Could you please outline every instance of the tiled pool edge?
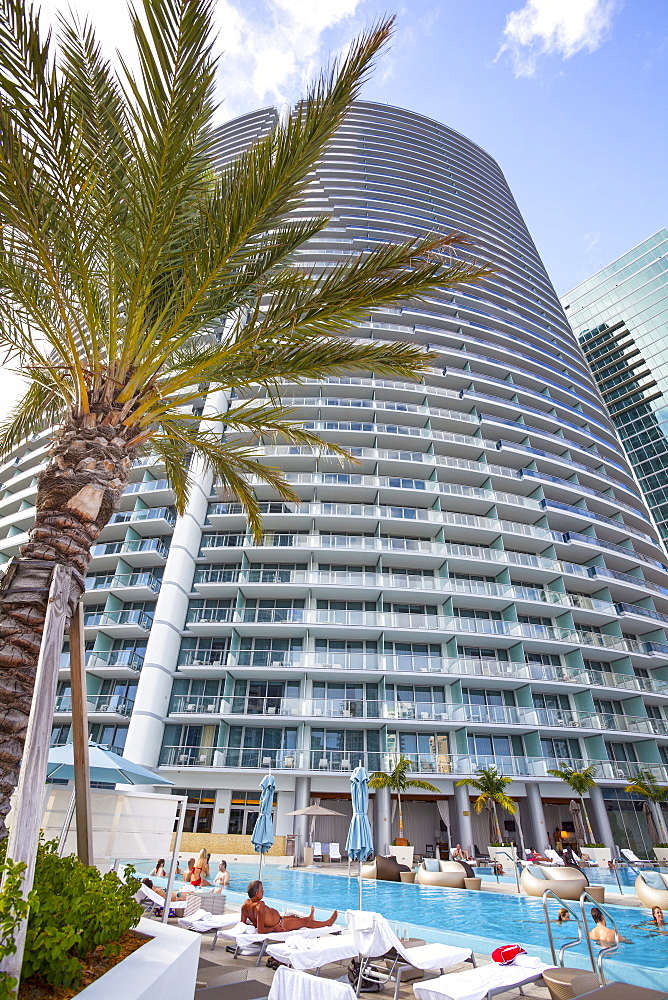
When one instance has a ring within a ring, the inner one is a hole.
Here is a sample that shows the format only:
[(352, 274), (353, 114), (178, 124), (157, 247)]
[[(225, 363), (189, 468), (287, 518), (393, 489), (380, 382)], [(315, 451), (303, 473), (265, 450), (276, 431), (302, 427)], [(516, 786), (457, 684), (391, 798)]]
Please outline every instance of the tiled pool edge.
[[(402, 919), (400, 923), (408, 928), (413, 937), (460, 947), (469, 947), (476, 953), (489, 956), (494, 948), (506, 943), (519, 943), (531, 954), (548, 963), (553, 962), (549, 948), (523, 941), (521, 937), (510, 935), (495, 940), (482, 937), (468, 931), (455, 932), (411, 923)], [(616, 980), (629, 984), (666, 991), (668, 983), (668, 968), (656, 969), (646, 969), (610, 958), (603, 961), (603, 971), (607, 981)], [(578, 954), (569, 948), (565, 959), (568, 966), (590, 971), (591, 967), (587, 956)], [(277, 896), (272, 891), (270, 900), (280, 907), (304, 910), (304, 904)], [(229, 901), (236, 902), (241, 906), (248, 896), (243, 893), (228, 890), (226, 894)], [(316, 906), (315, 915), (317, 919), (327, 919), (332, 910)], [(344, 875), (327, 875), (326, 878), (349, 878)], [(303, 873), (295, 869), (294, 874), (322, 874), (312, 871)], [(486, 895), (481, 891), (469, 890), (477, 896)], [(466, 934), (466, 940), (462, 942), (462, 934)], [(340, 920), (344, 914), (339, 913)]]

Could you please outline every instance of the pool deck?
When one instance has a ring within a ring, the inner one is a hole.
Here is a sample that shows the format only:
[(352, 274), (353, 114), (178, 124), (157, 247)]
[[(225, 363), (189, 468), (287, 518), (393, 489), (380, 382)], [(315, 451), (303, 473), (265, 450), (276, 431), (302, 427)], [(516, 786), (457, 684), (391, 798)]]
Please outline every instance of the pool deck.
[[(348, 864), (329, 863), (321, 865), (297, 866), (295, 870), (324, 875), (348, 876)], [(605, 885), (605, 905), (621, 905), (629, 907), (642, 907), (642, 903), (635, 894), (622, 894), (610, 891), (609, 886)], [(517, 896), (516, 886), (513, 882), (500, 883), (490, 880), (484, 880), (480, 891)], [(356, 863), (352, 868), (350, 874), (356, 875)], [(519, 895), (526, 895), (524, 892)]]
[[(259, 967), (255, 966), (256, 956), (239, 956), (236, 960), (225, 949), (224, 939), (220, 939), (214, 952), (210, 950), (211, 934), (202, 935), (201, 958), (219, 965), (248, 970), (248, 980), (256, 980), (267, 984), (267, 992), (275, 974), (263, 964)], [(345, 961), (328, 965), (321, 971), (322, 978), (335, 979), (343, 979), (347, 982), (346, 971), (349, 963)], [(524, 996), (538, 1000), (549, 1000), (549, 993), (546, 987), (531, 985), (524, 987)], [(402, 984), (399, 993), (400, 1000), (414, 1000), (413, 981)], [(521, 995), (517, 989), (503, 994), (503, 1000), (520, 1000)], [(490, 957), (475, 953), (478, 965), (490, 964)], [(392, 998), (394, 987), (386, 988), (380, 997)], [(463, 964), (452, 969), (453, 972), (470, 969), (470, 964)], [(440, 976), (440, 971), (433, 974), (426, 972), (423, 981)]]

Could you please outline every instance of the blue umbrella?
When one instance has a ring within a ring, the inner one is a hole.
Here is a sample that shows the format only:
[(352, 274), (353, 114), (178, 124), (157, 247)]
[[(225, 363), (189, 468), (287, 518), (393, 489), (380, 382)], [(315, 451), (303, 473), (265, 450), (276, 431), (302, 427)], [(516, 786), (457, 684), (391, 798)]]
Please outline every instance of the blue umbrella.
[(264, 854), (270, 850), (274, 842), (274, 831), (272, 813), (275, 789), (275, 778), (270, 774), (266, 774), (260, 785), (261, 790), (259, 813), (251, 835), (251, 841), (255, 851), (261, 854), (259, 874), (261, 875)]
[[(90, 741), (88, 745), (90, 776), (91, 781), (113, 784), (122, 784), (173, 785), (171, 781), (152, 771)], [(50, 748), (48, 756), (47, 778), (69, 779), (74, 778), (73, 743)]]
[(350, 779), (351, 783), (351, 793), (353, 812), (346, 843), (346, 850), (350, 859), (358, 861), (359, 901), (359, 909), (362, 910), (362, 888), (361, 863), (371, 855), (374, 849), (371, 828), (368, 816), (369, 796), (369, 775), (366, 769), (360, 764), (353, 772)]

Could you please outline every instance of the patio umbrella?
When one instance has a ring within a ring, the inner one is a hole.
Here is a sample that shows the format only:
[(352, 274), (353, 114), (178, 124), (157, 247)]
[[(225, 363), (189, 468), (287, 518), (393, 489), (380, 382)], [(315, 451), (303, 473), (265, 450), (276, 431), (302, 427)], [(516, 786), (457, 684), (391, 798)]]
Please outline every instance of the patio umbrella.
[(571, 815), (574, 827), (574, 832), (577, 844), (581, 848), (587, 841), (580, 803), (572, 799), (569, 804), (569, 811)]
[(344, 814), (315, 804), (304, 808), (287, 813), (286, 815), (302, 815), (311, 817), (309, 832), (310, 843), (313, 843), (315, 828), (315, 821), (317, 816), (343, 816)]
[(260, 854), (259, 878), (261, 876), (264, 854), (269, 851), (274, 842), (274, 831), (272, 813), (275, 789), (275, 780), (272, 774), (266, 774), (260, 784), (261, 792), (258, 817), (255, 823), (251, 836), (251, 842), (256, 852)]
[(373, 839), (368, 815), (369, 797), (368, 783), (369, 775), (366, 769), (360, 764), (351, 775), (351, 795), (353, 812), (345, 848), (350, 859), (358, 861), (359, 902), (358, 909), (362, 911), (362, 882), (361, 867), (362, 861), (367, 859), (373, 851)]
[[(90, 781), (112, 784), (151, 785), (173, 785), (171, 781), (152, 771), (90, 741), (89, 748)], [(51, 748), (48, 757), (47, 778), (70, 779), (74, 778), (73, 743)]]

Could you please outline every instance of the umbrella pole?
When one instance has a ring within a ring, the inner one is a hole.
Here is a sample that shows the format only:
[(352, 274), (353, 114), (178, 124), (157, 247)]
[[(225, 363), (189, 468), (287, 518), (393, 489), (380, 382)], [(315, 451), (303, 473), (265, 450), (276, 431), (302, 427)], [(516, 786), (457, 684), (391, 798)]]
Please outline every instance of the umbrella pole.
[(260, 859), (259, 868), (258, 879), (261, 879), (262, 869), (263, 866), (264, 852), (260, 852)]
[(78, 601), (70, 623), (70, 666), (72, 701), (72, 720), (73, 750), (77, 853), (80, 862), (86, 865), (94, 865), (91, 805), (90, 772), (89, 763), (85, 660), (85, 650), (82, 602)]
[(187, 805), (187, 797), (180, 797), (180, 811), (174, 841), (174, 847), (172, 853), (172, 860), (165, 893), (165, 897), (163, 909), (162, 923), (167, 923), (169, 916), (172, 892), (176, 875), (177, 860), (183, 831)]
[(361, 911), (363, 908), (362, 902), (363, 896), (363, 889), (361, 869), (362, 867), (361, 857), (358, 861), (358, 909)]

